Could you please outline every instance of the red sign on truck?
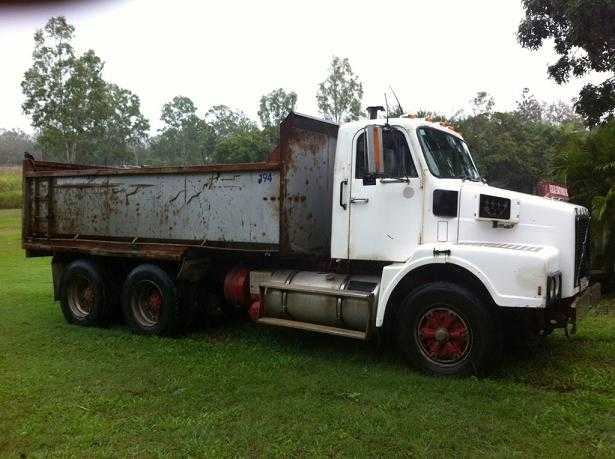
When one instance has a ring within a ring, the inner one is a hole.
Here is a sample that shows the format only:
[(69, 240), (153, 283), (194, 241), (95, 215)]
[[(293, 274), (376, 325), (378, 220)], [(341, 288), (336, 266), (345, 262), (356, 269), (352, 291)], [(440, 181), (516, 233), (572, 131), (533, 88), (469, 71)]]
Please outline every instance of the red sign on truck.
[(557, 200), (565, 201), (569, 200), (568, 190), (566, 186), (554, 182), (546, 181), (542, 181), (537, 183), (536, 190), (537, 195)]

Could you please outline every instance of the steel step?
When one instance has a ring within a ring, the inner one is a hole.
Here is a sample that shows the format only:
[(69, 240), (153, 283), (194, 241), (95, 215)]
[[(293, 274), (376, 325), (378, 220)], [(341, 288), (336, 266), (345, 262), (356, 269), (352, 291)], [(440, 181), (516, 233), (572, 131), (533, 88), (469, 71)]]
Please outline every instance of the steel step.
[(309, 323), (284, 319), (265, 317), (257, 319), (257, 323), (267, 325), (277, 326), (311, 331), (338, 336), (340, 336), (363, 340), (367, 340), (367, 333), (360, 331), (346, 329), (330, 326)]

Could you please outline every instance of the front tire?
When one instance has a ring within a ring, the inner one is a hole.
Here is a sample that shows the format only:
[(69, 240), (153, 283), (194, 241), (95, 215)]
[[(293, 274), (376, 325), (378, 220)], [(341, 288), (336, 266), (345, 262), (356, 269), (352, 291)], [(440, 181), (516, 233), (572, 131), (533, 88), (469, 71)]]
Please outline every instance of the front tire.
[(124, 285), (122, 296), (122, 309), (125, 321), (132, 331), (138, 334), (170, 336), (178, 334), (182, 331), (184, 323), (184, 309), (178, 296), (176, 285), (169, 275), (158, 266), (151, 264), (143, 264), (133, 269), (128, 276)]
[(500, 359), (502, 347), (498, 319), (494, 311), (469, 290), (456, 284), (445, 282), (435, 282), (415, 289), (404, 299), (400, 313), (397, 334), (397, 342), (402, 352), (414, 365), (429, 373), (437, 375), (451, 375), (482, 374)]

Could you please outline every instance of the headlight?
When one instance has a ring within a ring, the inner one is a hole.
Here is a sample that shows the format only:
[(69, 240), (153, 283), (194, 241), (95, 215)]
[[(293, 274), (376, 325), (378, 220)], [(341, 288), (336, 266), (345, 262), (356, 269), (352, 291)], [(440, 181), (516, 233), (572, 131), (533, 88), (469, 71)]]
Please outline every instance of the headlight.
[(479, 218), (499, 220), (509, 220), (511, 213), (511, 199), (482, 194), (481, 193), (479, 200)]

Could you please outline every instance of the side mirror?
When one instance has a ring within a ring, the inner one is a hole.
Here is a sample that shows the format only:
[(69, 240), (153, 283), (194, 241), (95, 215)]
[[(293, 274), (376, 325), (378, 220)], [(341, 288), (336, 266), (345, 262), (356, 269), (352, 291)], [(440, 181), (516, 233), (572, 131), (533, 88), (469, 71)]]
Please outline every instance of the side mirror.
[(366, 137), (367, 167), (368, 174), (374, 176), (380, 175), (384, 173), (383, 150), (383, 144), (382, 127), (373, 125), (365, 128)]

